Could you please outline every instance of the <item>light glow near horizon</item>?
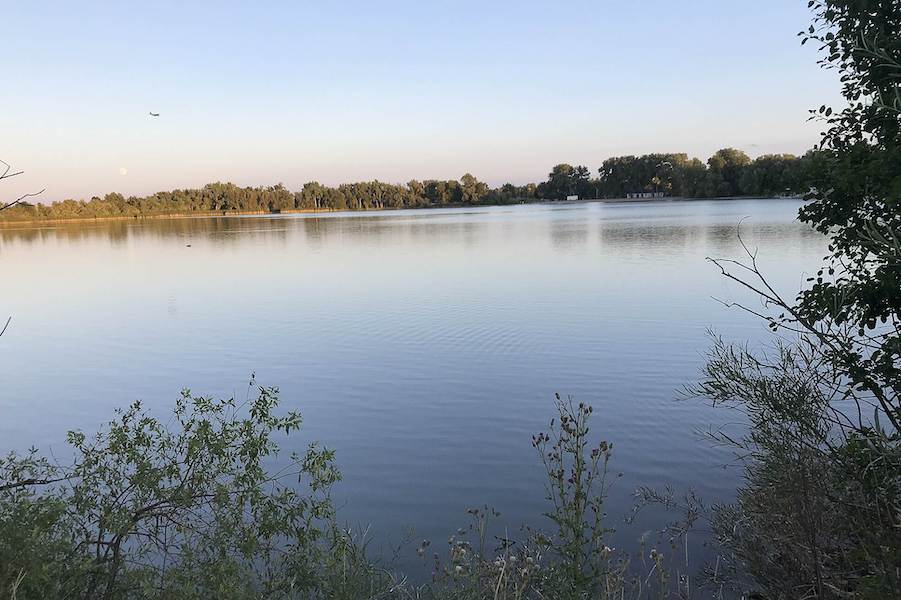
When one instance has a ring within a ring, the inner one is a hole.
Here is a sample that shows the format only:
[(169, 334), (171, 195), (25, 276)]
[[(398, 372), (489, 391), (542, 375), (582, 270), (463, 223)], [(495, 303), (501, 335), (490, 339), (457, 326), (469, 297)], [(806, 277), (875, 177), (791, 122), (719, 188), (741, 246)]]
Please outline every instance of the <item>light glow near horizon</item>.
[(722, 146), (738, 147), (751, 155), (804, 152), (819, 139), (820, 124), (806, 122), (809, 108), (840, 101), (837, 74), (819, 69), (816, 48), (801, 47), (795, 34), (808, 26), (810, 15), (803, 0), (671, 1), (651, 0), (632, 2), (344, 2), (337, 6), (314, 2), (232, 3), (18, 3), (5, 7), (2, 33), (8, 56), (0, 99), (0, 158), (26, 173), (2, 184), (0, 200), (45, 187), (42, 202), (117, 192), (139, 195), (225, 180), (244, 186), (283, 183), (293, 191), (312, 179), (328, 185), (364, 180), (456, 179), (468, 171), (490, 184), (540, 182), (555, 163), (584, 164), (595, 170), (609, 156), (655, 152), (686, 152), (703, 160)]

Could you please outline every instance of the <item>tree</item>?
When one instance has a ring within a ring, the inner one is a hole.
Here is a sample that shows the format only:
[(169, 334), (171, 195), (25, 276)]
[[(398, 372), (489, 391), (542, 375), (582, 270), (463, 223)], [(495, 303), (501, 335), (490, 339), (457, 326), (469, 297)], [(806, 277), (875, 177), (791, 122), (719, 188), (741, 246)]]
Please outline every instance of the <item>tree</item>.
[(468, 172), (461, 177), (461, 201), (468, 204), (477, 204), (488, 194), (488, 186), (484, 183), (479, 181)]
[(708, 161), (709, 175), (710, 173), (709, 195), (724, 196), (735, 196), (741, 193), (740, 181), (744, 170), (751, 162), (747, 154), (740, 150), (732, 148), (725, 148), (716, 152)]
[(143, 197), (124, 198), (121, 194), (111, 193), (88, 200), (65, 199), (48, 205), (27, 203), (24, 199), (34, 194), (27, 194), (5, 206), (0, 216), (1, 220), (82, 219), (102, 217), (139, 217), (200, 212), (314, 210), (359, 210), (466, 204), (503, 204), (540, 198), (560, 200), (572, 195), (583, 197), (622, 197), (630, 193), (653, 192), (689, 197), (728, 196), (739, 194), (777, 195), (806, 192), (813, 177), (823, 169), (822, 152), (809, 152), (801, 159), (786, 155), (765, 156), (745, 165), (746, 155), (728, 148), (711, 157), (709, 169), (699, 160), (682, 153), (657, 153), (607, 158), (598, 170), (598, 178), (592, 179), (590, 167), (558, 164), (550, 172), (546, 182), (492, 189), (468, 172), (459, 180), (413, 180), (404, 185), (373, 181), (345, 183), (333, 188), (312, 181), (299, 192), (290, 192), (280, 183), (273, 186), (241, 187), (229, 182), (210, 183), (198, 189), (180, 189), (159, 192)]
[(623, 197), (631, 193), (652, 192), (661, 192), (670, 195), (695, 197), (706, 195), (706, 182), (707, 170), (703, 163), (697, 159), (689, 159), (686, 153), (657, 153), (638, 156), (613, 157), (604, 161), (599, 171), (600, 180), (597, 184), (604, 197)]
[(415, 180), (410, 180), (407, 185), (408, 190), (411, 197), (410, 201), (411, 207), (417, 207), (425, 205), (427, 201), (425, 193), (425, 187), (422, 182)]
[(624, 197), (629, 193), (636, 191), (636, 180), (637, 178), (634, 165), (637, 160), (635, 156), (625, 156), (621, 157), (613, 157), (605, 160), (599, 170), (599, 176), (601, 184), (603, 188), (605, 197)]
[(679, 190), (676, 194), (688, 197), (704, 197), (706, 190), (706, 180), (707, 174), (706, 167), (703, 162), (696, 158), (692, 158), (681, 165), (677, 172)]
[(813, 3), (818, 18), (803, 39), (818, 42), (828, 55), (823, 64), (842, 73), (843, 95), (849, 105), (838, 113), (825, 106), (812, 113), (828, 127), (821, 143), (824, 168), (817, 172), (799, 218), (822, 232), (831, 234), (831, 260), (810, 287), (799, 296), (798, 314), (807, 324), (824, 323), (850, 327), (858, 333), (851, 346), (835, 346), (833, 357), (855, 384), (873, 394), (896, 430), (901, 430), (901, 365), (897, 362), (901, 352), (901, 168), (901, 5), (888, 0), (861, 3), (844, 0)]
[(541, 192), (544, 197), (555, 200), (563, 200), (569, 195), (573, 194), (575, 189), (575, 170), (573, 166), (565, 163), (554, 166), (548, 176), (548, 181), (541, 185), (544, 186)]
[(774, 196), (786, 194), (799, 189), (801, 185), (802, 163), (796, 156), (790, 154), (763, 155), (753, 160), (744, 170), (739, 181), (739, 186), (743, 195), (766, 196)]
[(767, 597), (866, 598), (901, 597), (901, 342), (901, 5), (895, 0), (811, 0), (814, 22), (802, 35), (802, 42), (817, 42), (826, 55), (821, 64), (840, 73), (846, 107), (838, 111), (824, 105), (811, 113), (825, 125), (819, 151), (805, 156), (805, 168), (812, 184), (798, 218), (829, 237), (829, 256), (794, 300), (783, 297), (764, 277), (750, 248), (746, 263), (716, 260), (724, 275), (760, 296), (767, 310), (748, 309), (764, 318), (774, 331), (789, 333), (796, 341), (790, 344), (780, 338), (774, 356), (760, 356), (743, 349), (717, 343), (697, 393), (745, 411), (752, 427), (741, 441), (720, 435), (720, 440), (736, 444), (745, 458), (746, 480), (736, 503), (716, 511), (716, 534), (736, 566), (748, 570)]

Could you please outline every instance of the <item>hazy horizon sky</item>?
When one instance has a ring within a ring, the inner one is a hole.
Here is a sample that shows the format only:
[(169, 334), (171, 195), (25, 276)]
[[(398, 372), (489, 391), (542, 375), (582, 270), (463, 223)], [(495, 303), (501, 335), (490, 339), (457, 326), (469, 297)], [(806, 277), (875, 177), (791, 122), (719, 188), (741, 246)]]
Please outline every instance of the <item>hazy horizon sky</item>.
[(801, 153), (818, 141), (819, 124), (806, 122), (808, 108), (840, 101), (837, 76), (818, 67), (816, 48), (800, 45), (796, 33), (809, 25), (810, 15), (804, 0), (616, 1), (586, 2), (343, 2), (339, 4), (304, 2), (18, 3), (5, 5), (2, 32), (7, 57), (0, 107), (0, 158), (26, 173), (0, 185), (0, 200), (45, 187), (42, 202), (117, 192), (140, 195), (224, 180), (247, 186), (283, 183), (293, 190), (314, 179), (326, 184), (375, 179), (401, 183), (411, 179), (458, 178), (467, 171), (493, 185), (541, 180), (555, 163), (586, 164), (595, 173), (602, 160), (613, 155), (682, 151), (704, 160), (719, 147), (734, 146), (753, 156), (779, 152)]

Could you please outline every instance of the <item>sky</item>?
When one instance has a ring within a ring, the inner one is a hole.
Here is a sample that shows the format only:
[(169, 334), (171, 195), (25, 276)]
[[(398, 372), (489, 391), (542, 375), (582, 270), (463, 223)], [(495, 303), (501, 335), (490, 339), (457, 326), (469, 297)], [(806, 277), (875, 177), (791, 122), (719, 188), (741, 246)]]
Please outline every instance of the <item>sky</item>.
[(594, 171), (608, 156), (654, 152), (685, 152), (703, 159), (727, 145), (754, 155), (803, 152), (818, 140), (819, 125), (806, 122), (808, 109), (841, 101), (836, 74), (818, 68), (816, 48), (800, 45), (796, 33), (810, 24), (806, 0), (683, 0), (507, 1), (251, 2), (82, 2), (4, 2), (0, 32), (6, 52), (0, 91), (0, 158), (25, 174), (0, 183), (0, 200), (45, 187), (42, 202), (116, 192), (139, 195), (224, 180), (247, 186), (282, 183), (294, 190), (313, 179), (329, 185), (362, 180), (456, 179), (468, 171), (492, 185), (541, 181), (556, 163), (586, 164)]

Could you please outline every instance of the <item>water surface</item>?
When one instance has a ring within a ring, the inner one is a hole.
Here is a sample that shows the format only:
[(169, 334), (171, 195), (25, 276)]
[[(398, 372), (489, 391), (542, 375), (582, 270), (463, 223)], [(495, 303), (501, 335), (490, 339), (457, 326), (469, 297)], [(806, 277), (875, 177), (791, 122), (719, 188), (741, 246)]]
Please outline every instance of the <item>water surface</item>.
[[(114, 409), (138, 398), (160, 413), (170, 407), (182, 386), (203, 394), (244, 395), (248, 376), (280, 388), (284, 407), (302, 411), (305, 428), (290, 447), (300, 450), (312, 438), (336, 449), (345, 480), (336, 488), (345, 520), (371, 524), (382, 540), (398, 540), (409, 526), (420, 536), (442, 540), (466, 521), (465, 508), (486, 502), (499, 508), (512, 531), (524, 520), (540, 524), (544, 493), (530, 438), (551, 418), (555, 391), (594, 404), (596, 433), (615, 443), (614, 470), (623, 472), (609, 507), (613, 520), (627, 514), (636, 485), (694, 487), (708, 500), (731, 498), (737, 476), (727, 451), (702, 441), (696, 431), (735, 418), (698, 401), (676, 402), (677, 390), (696, 378), (711, 327), (727, 338), (761, 340), (767, 335), (761, 323), (712, 299), (749, 301), (739, 288), (726, 282), (705, 256), (740, 258), (737, 225), (750, 246), (759, 248), (760, 263), (777, 286), (792, 295), (826, 250), (822, 237), (794, 221), (798, 201), (753, 200), (546, 205), (494, 208), (115, 222), (0, 231), (1, 313), (14, 319), (0, 342), (0, 446), (4, 449), (35, 445), (61, 453), (66, 429), (94, 430)], [(660, 523), (653, 515), (644, 524), (622, 530), (628, 538)]]

